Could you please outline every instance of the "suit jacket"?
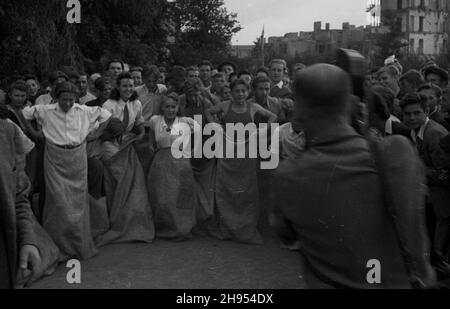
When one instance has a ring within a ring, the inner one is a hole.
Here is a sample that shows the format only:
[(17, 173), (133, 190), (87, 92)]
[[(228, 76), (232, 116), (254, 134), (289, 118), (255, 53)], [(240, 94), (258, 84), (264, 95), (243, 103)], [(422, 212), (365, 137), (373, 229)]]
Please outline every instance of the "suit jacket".
[[(307, 141), (305, 152), (299, 158), (282, 161), (274, 176), (274, 202), (279, 213), (293, 227), (301, 244), (301, 252), (305, 262), (305, 280), (311, 288), (323, 286), (345, 288), (407, 288), (411, 287), (393, 219), (384, 203), (383, 187), (374, 156), (367, 141), (359, 135), (350, 126), (341, 125), (324, 130), (321, 135)], [(396, 186), (394, 202), (397, 208), (395, 213), (400, 213), (399, 224), (402, 228), (403, 234), (412, 234), (407, 245), (415, 258), (419, 276), (425, 284), (432, 284), (434, 278), (431, 266), (427, 258), (429, 247), (423, 215), (423, 207), (424, 193), (420, 190), (423, 178), (423, 169), (412, 145), (404, 137), (388, 137), (387, 156), (393, 158), (386, 167), (397, 180), (391, 186)], [(367, 280), (368, 262), (374, 259), (381, 262), (381, 284), (370, 285)]]
[(424, 131), (423, 141), (418, 143), (418, 147), (419, 153), (423, 161), (427, 168), (427, 178), (430, 191), (430, 198), (436, 215), (440, 218), (450, 218), (450, 186), (448, 181), (441, 181), (439, 177), (444, 170), (450, 170), (450, 160), (441, 147), (440, 144), (441, 139), (448, 135), (448, 131), (440, 124), (432, 120), (430, 120)]
[(423, 137), (423, 142), (417, 146), (421, 157), (427, 168), (436, 169), (449, 168), (449, 162), (447, 157), (443, 151), (440, 146), (440, 140), (448, 134), (448, 132), (443, 126), (436, 122), (430, 119), (428, 124), (425, 129)]
[(33, 216), (29, 201), (27, 197), (30, 189), (30, 184), (28, 179), (23, 171), (23, 166), (18, 163), (17, 156), (23, 155), (23, 150), (19, 140), (18, 129), (12, 124), (0, 119), (0, 220), (0, 227), (5, 237), (6, 252), (8, 259), (7, 263), (8, 267), (9, 277), (4, 277), (0, 278), (3, 287), (6, 281), (11, 288), (14, 286), (17, 267), (18, 249), (24, 245), (36, 245), (36, 242), (33, 231)]

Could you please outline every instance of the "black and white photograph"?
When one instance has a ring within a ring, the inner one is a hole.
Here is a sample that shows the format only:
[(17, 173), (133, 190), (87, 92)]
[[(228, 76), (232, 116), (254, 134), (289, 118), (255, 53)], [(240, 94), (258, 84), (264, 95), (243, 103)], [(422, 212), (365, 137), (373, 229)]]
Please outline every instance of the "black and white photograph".
[(443, 290), (450, 288), (450, 0), (4, 0), (0, 0), (0, 290), (30, 291), (75, 290), (165, 291), (163, 304), (205, 306), (233, 304), (280, 305), (301, 290)]

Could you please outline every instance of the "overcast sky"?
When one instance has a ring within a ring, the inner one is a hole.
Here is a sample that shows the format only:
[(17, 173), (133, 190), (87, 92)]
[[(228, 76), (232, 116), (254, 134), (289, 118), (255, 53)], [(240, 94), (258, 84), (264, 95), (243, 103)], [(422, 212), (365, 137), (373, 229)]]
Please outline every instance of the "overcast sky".
[(309, 31), (313, 31), (313, 23), (316, 21), (321, 21), (324, 28), (326, 21), (330, 23), (332, 29), (342, 29), (342, 23), (347, 21), (358, 26), (367, 24), (367, 19), (365, 10), (367, 5), (368, 0), (224, 0), (228, 11), (236, 13), (243, 29), (233, 38), (232, 43), (242, 45), (252, 45), (256, 38), (261, 35), (263, 25), (265, 25), (265, 32), (266, 38), (270, 36), (281, 36), (288, 32)]

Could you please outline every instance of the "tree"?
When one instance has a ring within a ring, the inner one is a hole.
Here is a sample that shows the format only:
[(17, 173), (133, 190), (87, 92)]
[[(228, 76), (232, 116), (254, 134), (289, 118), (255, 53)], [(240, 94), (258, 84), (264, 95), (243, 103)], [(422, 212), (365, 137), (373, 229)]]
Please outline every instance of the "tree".
[(203, 59), (209, 59), (215, 62), (221, 61), (228, 57), (230, 52), (230, 42), (233, 35), (242, 29), (236, 19), (237, 15), (234, 13), (229, 13), (225, 7), (223, 0), (179, 0), (174, 2), (171, 8), (175, 43), (170, 48), (175, 62), (179, 64), (188, 65), (196, 64)]
[(131, 64), (145, 64), (158, 61), (167, 44), (166, 38), (168, 31), (166, 24), (168, 9), (167, 0), (81, 0), (81, 24), (69, 24), (66, 19), (68, 11), (66, 1), (56, 0), (43, 0), (27, 1), (23, 0), (11, 1), (2, 0), (0, 7), (0, 41), (0, 65), (2, 69), (0, 73), (0, 80), (4, 81), (7, 76), (26, 71), (34, 73), (42, 80), (46, 74), (63, 66), (72, 66), (79, 70), (84, 69), (86, 63), (94, 63), (90, 70), (102, 70), (107, 58), (118, 57)]
[(378, 34), (375, 40), (375, 45), (379, 47), (379, 53), (380, 59), (385, 59), (390, 56), (394, 54), (399, 55), (402, 47), (408, 46), (409, 43), (404, 41), (401, 29), (402, 25), (402, 19), (396, 15), (394, 11), (387, 11), (383, 12), (383, 16), (381, 26), (386, 32)]

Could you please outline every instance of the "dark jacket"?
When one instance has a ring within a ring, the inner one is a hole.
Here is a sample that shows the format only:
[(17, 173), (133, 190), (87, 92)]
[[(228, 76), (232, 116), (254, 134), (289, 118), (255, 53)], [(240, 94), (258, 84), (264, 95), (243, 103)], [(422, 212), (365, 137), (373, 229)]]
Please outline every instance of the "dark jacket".
[(0, 278), (2, 286), (8, 285), (12, 288), (14, 286), (18, 259), (18, 251), (21, 246), (26, 245), (36, 245), (33, 229), (32, 211), (27, 197), (30, 187), (29, 181), (24, 172), (17, 170), (21, 168), (17, 164), (16, 155), (24, 153), (18, 135), (17, 128), (12, 124), (0, 119), (0, 222), (0, 227), (3, 233), (7, 250), (7, 263), (9, 276)]
[[(329, 129), (312, 141), (308, 141), (306, 150), (300, 159), (282, 161), (274, 177), (274, 199), (280, 215), (292, 226), (301, 244), (301, 252), (305, 262), (305, 280), (310, 287), (363, 288), (411, 288), (409, 278), (393, 219), (384, 202), (383, 187), (377, 165), (368, 142), (347, 125), (341, 125)], [(402, 235), (411, 235), (406, 245), (414, 258), (418, 275), (425, 285), (432, 285), (434, 281), (434, 274), (428, 259), (429, 247), (425, 226), (424, 214), (423, 169), (412, 144), (402, 137), (397, 136), (384, 138), (386, 156), (391, 159), (385, 167), (390, 176), (389, 186), (395, 188), (393, 202), (396, 214), (399, 214), (397, 222), (402, 228)], [(367, 280), (367, 275), (370, 270), (368, 263), (373, 259), (381, 262), (381, 284), (370, 284)]]
[(440, 145), (441, 139), (445, 137), (449, 132), (440, 124), (432, 120), (430, 120), (424, 131), (423, 142), (419, 143), (418, 146), (419, 153), (427, 169), (427, 179), (430, 191), (430, 198), (436, 215), (440, 218), (450, 218), (450, 193), (448, 180), (446, 181), (441, 180), (440, 176), (446, 171), (450, 171), (450, 160)]

